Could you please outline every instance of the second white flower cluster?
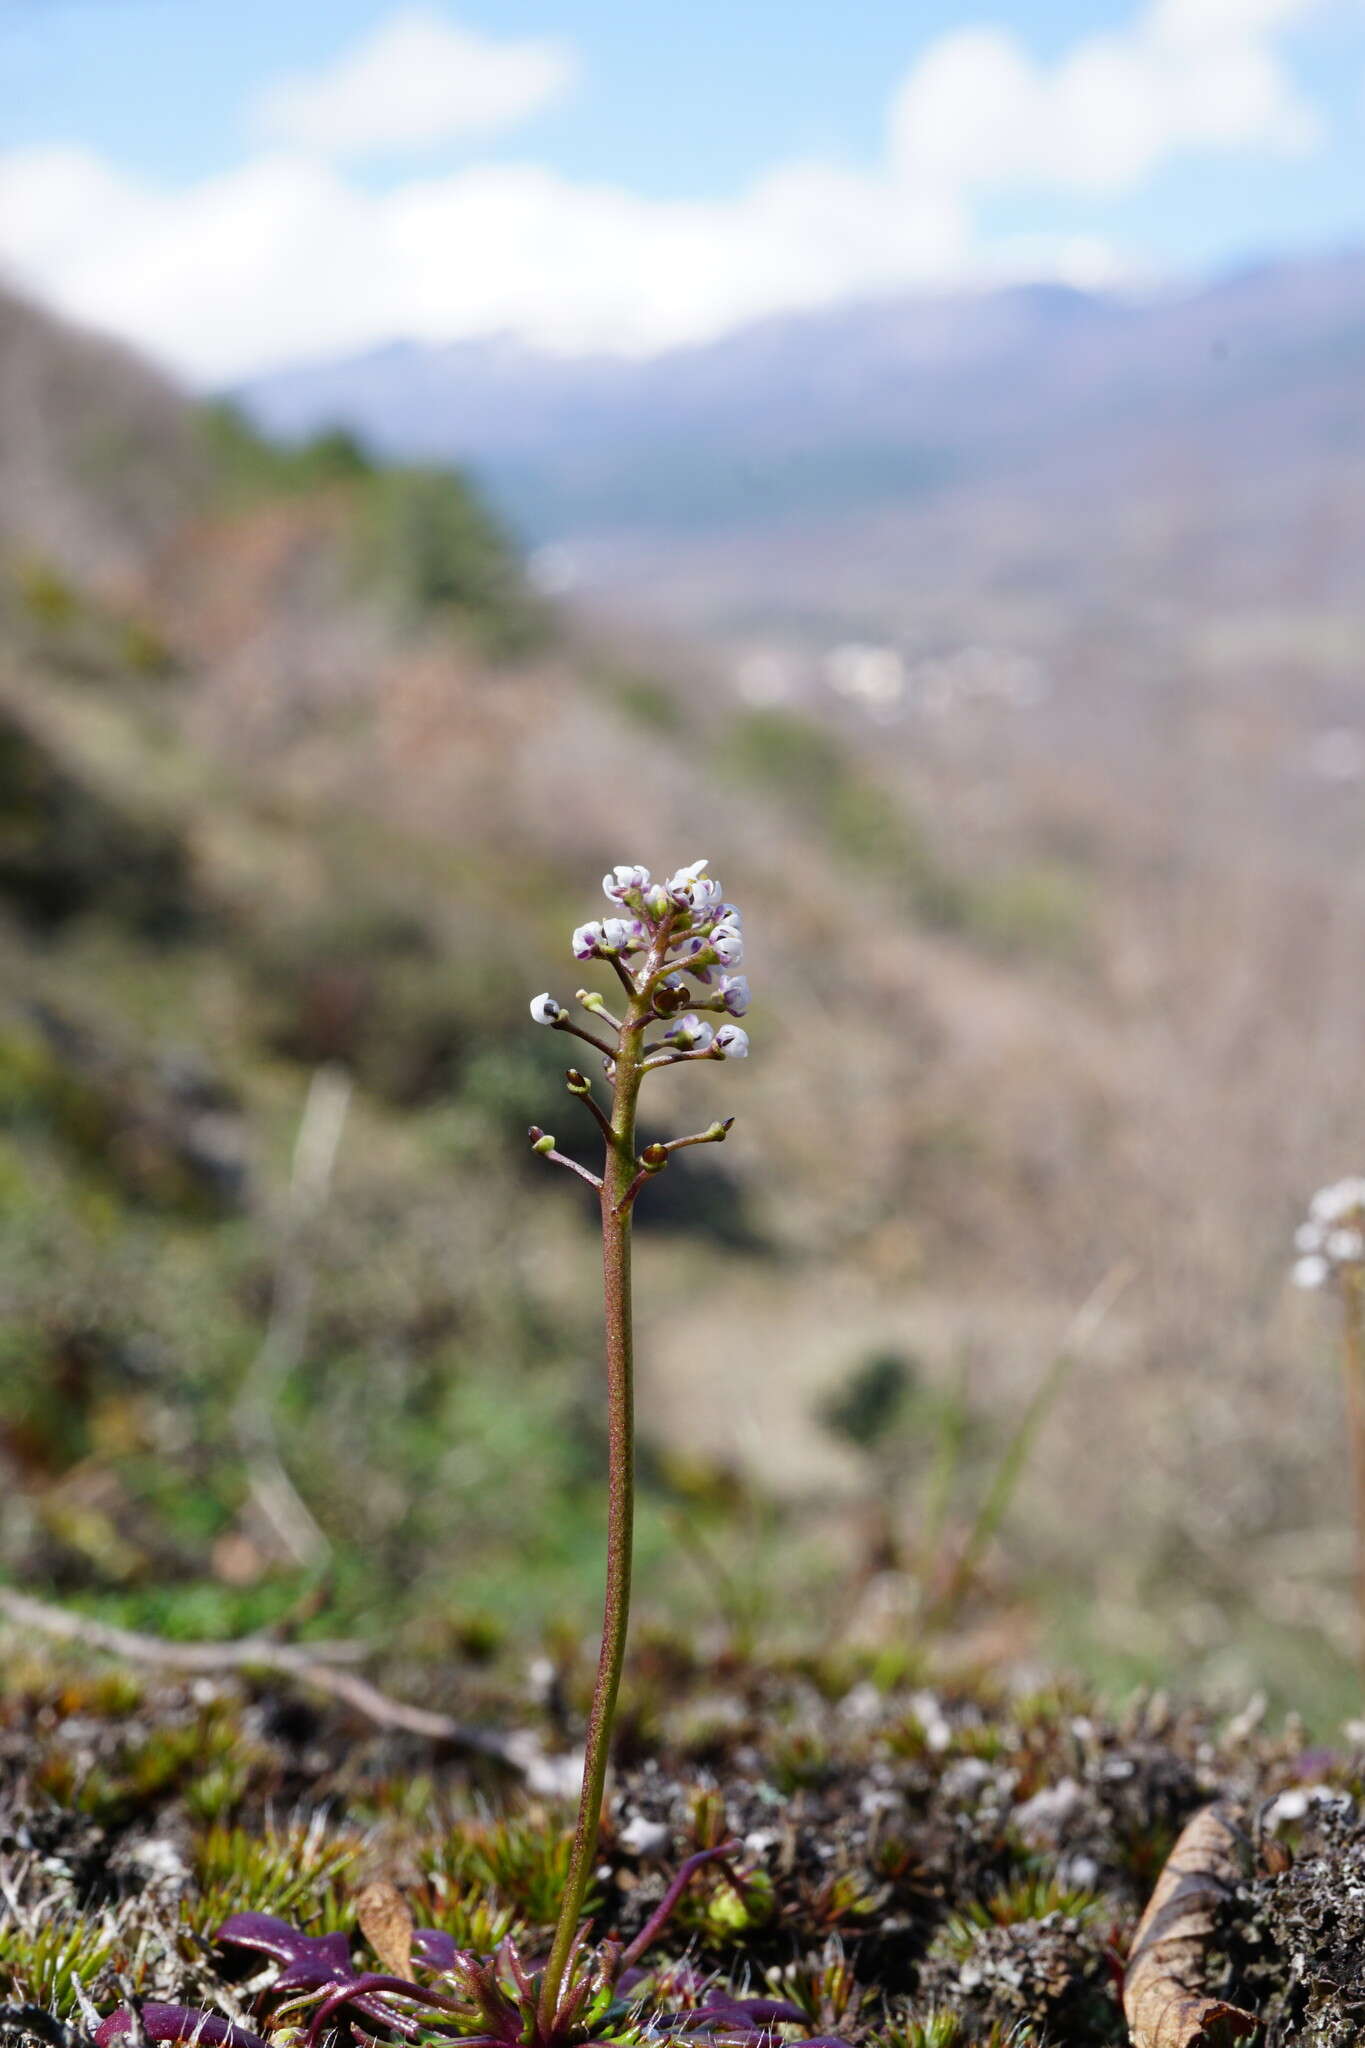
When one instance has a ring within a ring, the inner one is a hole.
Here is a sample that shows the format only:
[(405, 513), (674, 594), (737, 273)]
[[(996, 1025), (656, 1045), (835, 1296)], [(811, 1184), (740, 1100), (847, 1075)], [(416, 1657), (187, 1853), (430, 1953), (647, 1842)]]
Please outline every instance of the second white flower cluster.
[(1320, 1189), (1311, 1200), (1308, 1217), (1295, 1233), (1295, 1246), (1299, 1255), (1293, 1269), (1294, 1284), (1305, 1289), (1318, 1289), (1340, 1273), (1365, 1266), (1365, 1177), (1349, 1177)]

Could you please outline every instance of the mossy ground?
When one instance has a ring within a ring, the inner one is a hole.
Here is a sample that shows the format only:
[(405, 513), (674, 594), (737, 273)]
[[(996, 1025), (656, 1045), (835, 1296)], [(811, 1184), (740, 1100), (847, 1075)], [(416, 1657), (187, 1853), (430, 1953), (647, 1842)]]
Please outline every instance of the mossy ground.
[[(728, 1983), (796, 2000), (817, 2031), (904, 2048), (979, 2048), (1008, 2041), (1083, 2047), (1122, 2041), (1121, 1956), (1179, 1826), (1210, 1796), (1235, 1796), (1251, 1808), (1312, 1781), (1353, 1799), (1365, 1783), (1362, 1759), (1303, 1753), (1297, 1729), (1260, 1735), (1146, 1698), (1108, 1719), (1079, 1693), (1004, 1697), (977, 1682), (957, 1689), (892, 1682), (845, 1662), (762, 1664), (657, 1641), (643, 1645), (632, 1674), (592, 1902), (597, 1930), (635, 1934), (684, 1856), (737, 1836), (745, 1899), (707, 1873), (686, 1896), (657, 1953), (690, 1960)], [(398, 1884), (417, 1919), (483, 1951), (510, 1933), (530, 1956), (544, 1951), (563, 1877), (568, 1807), (509, 1773), (408, 1735), (377, 1730), (281, 1678), (249, 1674), (184, 1682), (33, 1656), (10, 1641), (0, 1728), (0, 1996), (79, 2019), (82, 1997), (103, 2014), (133, 1994), (233, 2013), (270, 2034), (270, 1998), (212, 1939), (230, 1912), (269, 1911), (314, 1933), (355, 1927), (355, 1896), (378, 1875)], [(546, 1760), (565, 1753), (583, 1707), (589, 1662), (573, 1656), (520, 1690), (462, 1677), (426, 1687), (465, 1719), (529, 1730)], [(1279, 1877), (1276, 1909), (1285, 1925), (1294, 1879)], [(1258, 1993), (1270, 2007), (1281, 1994), (1263, 1968)], [(1301, 2031), (1275, 2041), (1346, 2039)]]

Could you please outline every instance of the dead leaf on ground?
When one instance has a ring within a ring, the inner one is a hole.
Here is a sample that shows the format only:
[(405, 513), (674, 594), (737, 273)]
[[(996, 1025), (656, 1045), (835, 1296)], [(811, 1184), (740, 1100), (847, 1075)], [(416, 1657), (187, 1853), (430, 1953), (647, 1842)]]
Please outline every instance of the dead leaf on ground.
[(1200, 1985), (1220, 1909), (1243, 1872), (1247, 1844), (1228, 1809), (1214, 1804), (1199, 1811), (1181, 1833), (1165, 1865), (1137, 1929), (1129, 1955), (1124, 1990), (1124, 2007), (1134, 2048), (1217, 2048), (1255, 2030), (1256, 2017), (1208, 1994)]
[(357, 1894), (355, 1902), (358, 1925), (386, 1970), (394, 1976), (411, 1978), (412, 1956), (413, 1916), (407, 1902), (394, 1884), (382, 1878), (369, 1883)]

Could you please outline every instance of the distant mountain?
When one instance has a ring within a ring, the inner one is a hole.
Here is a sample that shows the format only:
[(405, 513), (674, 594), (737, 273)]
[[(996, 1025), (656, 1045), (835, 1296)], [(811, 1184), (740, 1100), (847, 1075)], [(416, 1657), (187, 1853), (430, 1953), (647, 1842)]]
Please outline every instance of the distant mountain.
[(341, 422), (385, 454), (472, 463), (503, 510), (530, 540), (576, 543), (610, 584), (610, 561), (640, 562), (652, 539), (702, 549), (817, 526), (823, 531), (1032, 476), (1054, 491), (1077, 460), (1120, 477), (1134, 447), (1162, 447), (1184, 459), (1273, 433), (1289, 459), (1338, 459), (1365, 444), (1365, 253), (1247, 269), (1203, 288), (1137, 303), (1043, 285), (944, 299), (897, 298), (765, 321), (710, 344), (639, 361), (544, 356), (515, 341), (465, 342), (441, 349), (405, 343), (341, 362), (288, 369), (256, 380), (240, 396), (266, 430), (295, 437)]
[(643, 360), (547, 356), (513, 340), (465, 342), (438, 349), (404, 342), (339, 362), (286, 369), (253, 381), (240, 394), (258, 425), (294, 439), (340, 423), (385, 455), (474, 464), (503, 507), (534, 540), (621, 525), (684, 529), (771, 516), (801, 503), (856, 502), (921, 488), (957, 470), (978, 438), (1007, 365), (1044, 358), (1055, 339), (1093, 330), (1106, 334), (1132, 317), (1119, 306), (1058, 287), (1037, 287), (969, 298), (879, 302), (757, 323), (719, 341)]

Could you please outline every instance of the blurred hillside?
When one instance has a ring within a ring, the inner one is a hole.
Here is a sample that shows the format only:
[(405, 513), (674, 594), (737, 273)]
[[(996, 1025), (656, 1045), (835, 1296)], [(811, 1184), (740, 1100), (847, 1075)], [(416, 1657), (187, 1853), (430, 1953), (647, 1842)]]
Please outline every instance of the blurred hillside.
[[(1285, 1288), (1287, 1238), (1307, 1190), (1359, 1158), (1359, 593), (1319, 606), (1329, 547), (1220, 486), (1221, 534), (1251, 533), (1304, 563), (1302, 587), (1229, 580), (1133, 500), (1127, 545), (1148, 549), (1146, 580), (1105, 572), (1035, 505), (1024, 472), (991, 502), (1017, 565), (989, 598), (954, 567), (973, 501), (889, 498), (874, 550), (856, 525), (823, 550), (855, 582), (880, 570), (917, 647), (829, 650), (799, 634), (697, 654), (559, 616), (534, 594), (498, 525), (457, 474), (374, 462), (342, 432), (278, 449), (225, 409), (196, 410), (121, 352), (0, 301), (0, 1142), (1, 1547), (7, 1570), (175, 1627), (236, 1626), (282, 1613), (311, 1581), (253, 1495), (240, 1421), (276, 1305), (306, 1271), (312, 1306), (277, 1392), (278, 1452), (325, 1540), (327, 1625), (378, 1625), (469, 1649), (594, 1603), (601, 1463), (594, 1248), (585, 1204), (525, 1154), (528, 1121), (572, 1134), (555, 1042), (528, 1023), (527, 996), (576, 985), (567, 939), (612, 860), (711, 858), (750, 927), (754, 1054), (745, 1069), (657, 1081), (659, 1128), (735, 1110), (732, 1142), (651, 1189), (639, 1264), (649, 1496), (641, 1577), (645, 1604), (736, 1623), (804, 1604), (802, 1626), (913, 1645), (918, 1609), (1081, 1302), (1125, 1261), (1134, 1275), (1040, 1437), (976, 1612), (1014, 1652), (1243, 1691), (1264, 1676), (1325, 1714), (1351, 1701), (1349, 1553), (1328, 1328)], [(327, 1203), (302, 1221), (289, 1201), (290, 1155), (314, 1076), (338, 1067), (355, 1079)], [(878, 1436), (818, 1416), (889, 1356), (905, 1396)], [(712, 577), (759, 558), (826, 605), (815, 526), (797, 554), (707, 538)], [(668, 603), (699, 586), (698, 555), (640, 522), (630, 579), (655, 562)], [(1078, 524), (1103, 533), (1084, 441), (1065, 449)], [(1030, 550), (1064, 565), (1069, 588), (1026, 571)], [(1191, 417), (1165, 443), (1177, 478)]]

